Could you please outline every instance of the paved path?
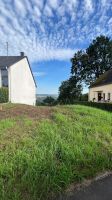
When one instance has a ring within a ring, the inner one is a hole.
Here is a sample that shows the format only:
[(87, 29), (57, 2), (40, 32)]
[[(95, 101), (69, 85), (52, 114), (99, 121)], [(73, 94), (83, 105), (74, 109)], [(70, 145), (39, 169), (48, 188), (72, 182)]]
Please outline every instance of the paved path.
[(105, 179), (99, 180), (97, 181), (92, 183), (92, 184), (87, 187), (84, 188), (79, 191), (73, 191), (71, 195), (68, 194), (67, 196), (59, 197), (58, 200), (112, 200), (112, 175), (109, 176), (104, 178)]

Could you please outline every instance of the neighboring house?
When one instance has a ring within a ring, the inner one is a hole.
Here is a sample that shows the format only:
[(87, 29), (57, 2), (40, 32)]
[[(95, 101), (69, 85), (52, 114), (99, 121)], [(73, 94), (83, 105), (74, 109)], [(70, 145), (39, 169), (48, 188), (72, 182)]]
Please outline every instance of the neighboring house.
[(26, 104), (31, 105), (35, 105), (36, 101), (36, 83), (34, 78), (32, 72), (27, 56), (24, 56), (24, 54), (22, 51), (20, 56), (0, 56), (0, 87), (8, 87), (9, 93), (9, 102), (14, 103)]
[(89, 89), (89, 101), (100, 102), (112, 102), (112, 69), (108, 70), (110, 71), (107, 71), (102, 75), (92, 84), (91, 85)]

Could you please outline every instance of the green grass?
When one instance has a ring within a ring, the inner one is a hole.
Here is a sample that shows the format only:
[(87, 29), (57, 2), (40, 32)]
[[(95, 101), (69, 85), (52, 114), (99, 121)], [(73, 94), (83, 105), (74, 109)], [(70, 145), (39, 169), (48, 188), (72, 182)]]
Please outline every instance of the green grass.
[(67, 188), (70, 184), (79, 182), (86, 178), (91, 178), (101, 172), (112, 169), (112, 113), (93, 108), (75, 105), (76, 106), (58, 106), (54, 108), (52, 119), (41, 120), (40, 122), (32, 121), (32, 119), (25, 118), (13, 119), (7, 119), (0, 121), (0, 199), (3, 200), (33, 200), (48, 199), (50, 196), (53, 200), (53, 195)]

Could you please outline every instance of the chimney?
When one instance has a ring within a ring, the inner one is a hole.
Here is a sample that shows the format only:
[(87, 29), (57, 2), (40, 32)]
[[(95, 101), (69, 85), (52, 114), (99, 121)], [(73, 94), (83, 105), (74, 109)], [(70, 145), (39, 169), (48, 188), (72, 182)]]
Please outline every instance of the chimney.
[(23, 57), (24, 57), (24, 52), (20, 52), (20, 56)]

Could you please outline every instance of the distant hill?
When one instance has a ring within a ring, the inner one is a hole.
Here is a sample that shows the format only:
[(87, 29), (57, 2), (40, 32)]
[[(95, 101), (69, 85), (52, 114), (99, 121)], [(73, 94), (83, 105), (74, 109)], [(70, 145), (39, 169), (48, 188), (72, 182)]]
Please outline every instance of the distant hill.
[(44, 99), (48, 96), (50, 96), (54, 98), (55, 99), (59, 98), (58, 97), (58, 95), (56, 94), (37, 94), (37, 102), (43, 102)]

